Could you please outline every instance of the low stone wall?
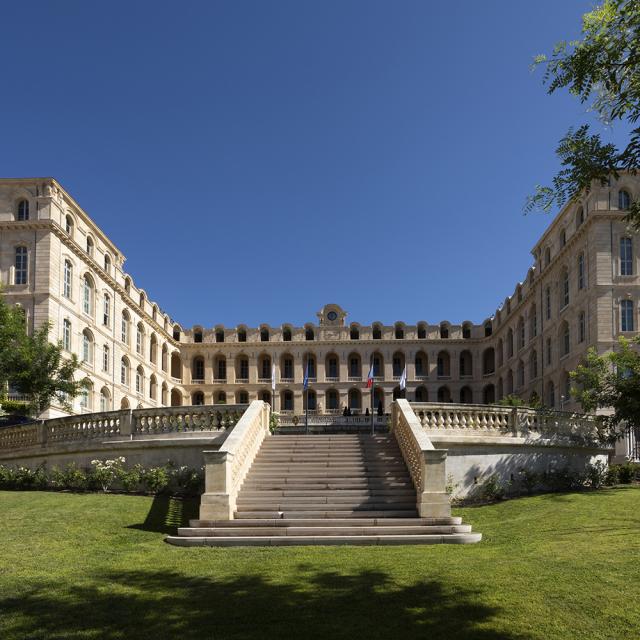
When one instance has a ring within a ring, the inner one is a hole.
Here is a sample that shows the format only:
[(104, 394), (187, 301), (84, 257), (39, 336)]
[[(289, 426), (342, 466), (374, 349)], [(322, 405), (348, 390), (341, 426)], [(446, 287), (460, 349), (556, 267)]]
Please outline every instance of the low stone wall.
[(608, 462), (614, 447), (603, 445), (600, 440), (601, 426), (596, 416), (561, 412), (540, 412), (525, 408), (513, 408), (500, 406), (411, 403), (411, 407), (429, 439), (437, 449), (447, 450), (446, 472), (448, 485), (452, 487), (456, 497), (466, 497), (493, 474), (497, 475), (503, 483), (516, 482), (522, 469), (539, 474), (568, 469), (580, 471), (597, 461)]
[(49, 467), (65, 465), (73, 461), (80, 466), (88, 466), (93, 459), (108, 459), (124, 456), (129, 466), (138, 463), (148, 466), (166, 464), (169, 460), (179, 466), (201, 467), (204, 463), (203, 450), (217, 450), (224, 442), (247, 408), (247, 405), (216, 405), (130, 410), (72, 416), (12, 427), (0, 429), (0, 464), (33, 468), (45, 464)]

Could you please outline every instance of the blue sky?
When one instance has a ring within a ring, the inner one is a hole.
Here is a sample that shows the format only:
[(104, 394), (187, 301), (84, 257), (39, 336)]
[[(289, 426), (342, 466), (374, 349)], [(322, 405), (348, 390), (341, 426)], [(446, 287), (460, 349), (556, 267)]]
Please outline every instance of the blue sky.
[[(225, 325), (316, 321), (315, 312), (330, 301), (342, 305), (354, 322), (480, 321), (491, 315), (531, 265), (530, 250), (551, 218), (521, 215), (524, 200), (537, 183), (547, 183), (558, 166), (553, 151), (568, 127), (589, 120), (584, 107), (564, 93), (547, 97), (540, 72), (529, 72), (533, 55), (551, 50), (554, 42), (579, 35), (580, 16), (594, 4), (583, 0), (400, 2), (361, 1), (91, 2), (25, 2), (3, 6), (0, 176), (55, 176), (127, 256), (127, 271), (171, 316), (183, 324)], [(605, 137), (616, 141), (623, 132), (615, 130)]]

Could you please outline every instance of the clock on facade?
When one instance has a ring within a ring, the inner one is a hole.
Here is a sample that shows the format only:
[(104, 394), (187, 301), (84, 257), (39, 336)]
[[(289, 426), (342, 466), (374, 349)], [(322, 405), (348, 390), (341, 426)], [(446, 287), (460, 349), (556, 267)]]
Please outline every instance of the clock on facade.
[(335, 321), (337, 318), (337, 313), (334, 311), (330, 311), (327, 315), (328, 320), (333, 321)]

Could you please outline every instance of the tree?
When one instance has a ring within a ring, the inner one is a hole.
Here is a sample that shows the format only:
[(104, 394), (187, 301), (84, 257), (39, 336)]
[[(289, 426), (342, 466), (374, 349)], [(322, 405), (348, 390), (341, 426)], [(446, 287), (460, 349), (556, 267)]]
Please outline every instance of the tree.
[(77, 356), (73, 353), (69, 359), (64, 357), (62, 343), (51, 343), (49, 339), (50, 323), (45, 324), (29, 336), (26, 330), (24, 314), (20, 308), (8, 304), (0, 294), (0, 389), (5, 389), (8, 384), (30, 399), (30, 412), (35, 415), (40, 414), (50, 406), (52, 400), (57, 399), (65, 408), (70, 409), (69, 403), (86, 385), (86, 380), (78, 381), (74, 379), (78, 364)]
[(627, 428), (639, 429), (640, 425), (640, 353), (635, 345), (640, 345), (640, 336), (630, 340), (623, 337), (619, 337), (617, 350), (601, 355), (593, 347), (588, 350), (585, 362), (569, 375), (576, 384), (572, 389), (572, 394), (580, 403), (584, 411), (589, 413), (601, 409), (613, 409), (613, 414), (602, 417), (614, 440)]
[[(640, 3), (635, 0), (606, 0), (582, 18), (582, 40), (558, 43), (551, 56), (538, 55), (533, 66), (545, 65), (544, 81), (550, 94), (564, 88), (597, 113), (602, 123), (608, 125), (618, 121), (625, 121), (632, 127), (626, 148), (619, 150), (615, 145), (603, 143), (599, 134), (591, 134), (589, 124), (570, 130), (560, 142), (556, 151), (563, 167), (555, 177), (551, 187), (538, 186), (534, 195), (528, 198), (525, 207), (526, 212), (538, 209), (549, 211), (553, 205), (561, 206), (574, 199), (584, 188), (588, 191), (595, 180), (605, 184), (611, 175), (617, 178), (622, 170), (635, 173), (640, 161), (640, 129), (637, 125), (640, 115)], [(625, 219), (640, 231), (640, 199), (632, 203)]]

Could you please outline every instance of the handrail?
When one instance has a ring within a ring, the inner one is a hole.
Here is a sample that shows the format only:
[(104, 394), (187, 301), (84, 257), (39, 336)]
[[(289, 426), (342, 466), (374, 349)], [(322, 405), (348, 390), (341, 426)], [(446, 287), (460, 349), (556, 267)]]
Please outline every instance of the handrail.
[(228, 520), (233, 519), (238, 492), (264, 440), (269, 434), (270, 406), (265, 402), (257, 400), (251, 403), (218, 451), (204, 451), (205, 467), (205, 493), (201, 496), (200, 515), (201, 520)]
[(407, 400), (399, 399), (392, 404), (392, 413), (391, 430), (397, 441), (414, 484), (417, 496), (417, 509), (420, 517), (448, 517), (451, 513), (449, 497), (446, 492), (446, 468), (447, 450), (436, 449), (421, 425)]

